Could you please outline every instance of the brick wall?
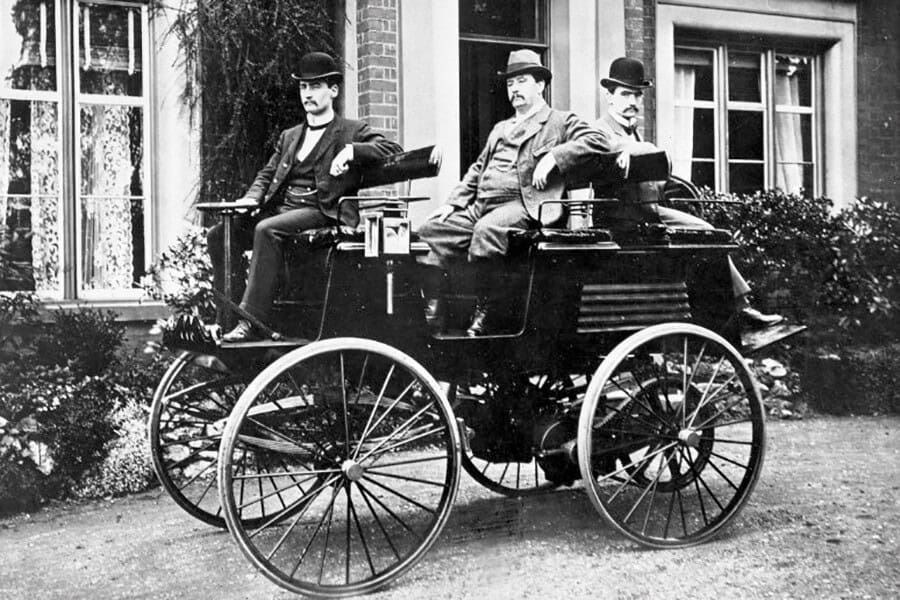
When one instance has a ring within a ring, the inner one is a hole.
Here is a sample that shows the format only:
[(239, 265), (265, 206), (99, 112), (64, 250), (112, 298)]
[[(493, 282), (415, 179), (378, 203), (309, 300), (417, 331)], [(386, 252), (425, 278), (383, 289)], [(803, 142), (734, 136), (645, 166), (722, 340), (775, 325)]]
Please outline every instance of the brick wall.
[[(640, 60), (644, 63), (646, 78), (655, 79), (655, 28), (656, 0), (624, 0), (625, 32), (625, 41), (626, 55)], [(655, 141), (655, 109), (656, 105), (655, 88), (645, 89), (642, 129), (644, 139)]]
[(358, 88), (359, 117), (391, 139), (397, 140), (399, 135), (398, 30), (398, 19), (397, 0), (357, 0)]
[(858, 60), (857, 65), (858, 87), (858, 193), (889, 201), (900, 208), (900, 116), (900, 13), (896, 0), (866, 0), (858, 2)]

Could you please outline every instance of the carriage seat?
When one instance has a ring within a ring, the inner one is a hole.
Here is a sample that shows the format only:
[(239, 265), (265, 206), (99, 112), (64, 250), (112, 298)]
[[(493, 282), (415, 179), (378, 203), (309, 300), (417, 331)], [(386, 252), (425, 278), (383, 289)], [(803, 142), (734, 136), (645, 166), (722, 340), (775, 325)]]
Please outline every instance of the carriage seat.
[(614, 244), (613, 236), (609, 230), (592, 228), (586, 229), (538, 228), (526, 230), (514, 230), (509, 233), (509, 243), (510, 253), (526, 251), (530, 247), (570, 249), (586, 246), (595, 246), (599, 244)]
[[(293, 249), (302, 250), (318, 249), (331, 247), (341, 243), (349, 242), (363, 245), (365, 241), (365, 233), (362, 227), (353, 228), (345, 226), (327, 226), (303, 231), (296, 234), (290, 239), (290, 244)], [(410, 242), (417, 242), (419, 238), (417, 232), (410, 232)]]
[(613, 239), (622, 246), (649, 245), (682, 246), (717, 246), (734, 244), (733, 235), (729, 230), (711, 228), (707, 229), (671, 227), (658, 223), (633, 223), (626, 227), (612, 227)]

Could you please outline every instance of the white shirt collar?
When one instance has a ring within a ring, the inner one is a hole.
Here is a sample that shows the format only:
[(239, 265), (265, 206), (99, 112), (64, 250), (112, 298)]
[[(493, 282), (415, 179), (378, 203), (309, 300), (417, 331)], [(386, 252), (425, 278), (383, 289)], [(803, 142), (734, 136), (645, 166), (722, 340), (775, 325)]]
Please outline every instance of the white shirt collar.
[(611, 111), (608, 111), (613, 120), (614, 120), (627, 130), (629, 129), (636, 130), (637, 119), (629, 120)]
[(535, 103), (535, 104), (528, 112), (521, 116), (517, 112), (513, 118), (513, 123), (518, 124), (526, 120), (541, 110), (547, 103), (542, 99), (541, 99)]

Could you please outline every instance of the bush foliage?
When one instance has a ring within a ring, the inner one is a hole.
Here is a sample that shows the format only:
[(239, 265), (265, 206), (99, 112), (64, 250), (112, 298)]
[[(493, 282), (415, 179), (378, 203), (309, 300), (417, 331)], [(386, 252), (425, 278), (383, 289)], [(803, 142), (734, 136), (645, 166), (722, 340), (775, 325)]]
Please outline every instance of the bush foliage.
[[(161, 361), (138, 363), (137, 356), (120, 359), (124, 330), (111, 313), (83, 308), (72, 311), (58, 311), (54, 323), (44, 323), (38, 320), (33, 296), (21, 295), (4, 297), (0, 329), (3, 333), (0, 357), (0, 513), (34, 508), (42, 499), (68, 497), (86, 489), (98, 492), (104, 488), (98, 484), (86, 487), (85, 478), (112, 484), (116, 479), (106, 479), (103, 464), (124, 431), (144, 430), (144, 418), (125, 426), (122, 417), (124, 407), (147, 405), (161, 373)], [(132, 475), (132, 481), (149, 479), (150, 468), (144, 465), (143, 470)], [(114, 486), (101, 494), (106, 495), (123, 490)], [(135, 416), (134, 410), (124, 414)], [(129, 464), (143, 464), (132, 460)]]
[(701, 215), (718, 227), (732, 230), (740, 247), (735, 258), (758, 298), (769, 309), (785, 312), (828, 333), (822, 337), (836, 344), (844, 341), (881, 342), (896, 338), (900, 330), (900, 285), (897, 266), (900, 262), (900, 210), (892, 205), (864, 197), (846, 209), (835, 212), (831, 201), (825, 198), (811, 198), (773, 191), (742, 197), (709, 194), (708, 198), (730, 200), (726, 203), (704, 205)]

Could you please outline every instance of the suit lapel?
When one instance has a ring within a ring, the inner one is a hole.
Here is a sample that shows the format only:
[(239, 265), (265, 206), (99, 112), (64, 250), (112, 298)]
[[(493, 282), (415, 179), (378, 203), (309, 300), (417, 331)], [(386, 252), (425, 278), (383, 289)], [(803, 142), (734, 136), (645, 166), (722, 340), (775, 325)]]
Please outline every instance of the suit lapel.
[[(524, 132), (521, 138), (520, 144), (523, 145), (532, 137), (539, 132), (549, 118), (551, 109), (547, 104), (543, 108), (533, 115), (528, 118), (523, 124), (519, 125), (516, 129), (523, 128)], [(519, 136), (513, 136), (517, 138)]]
[(299, 143), (307, 126), (304, 122), (301, 127), (294, 132), (290, 139), (287, 140), (287, 146), (286, 157), (284, 157), (283, 163), (287, 163), (287, 168), (290, 169), (296, 161), (296, 153), (298, 149)]

